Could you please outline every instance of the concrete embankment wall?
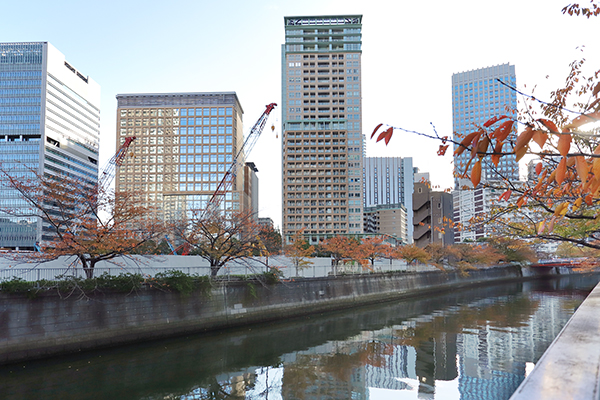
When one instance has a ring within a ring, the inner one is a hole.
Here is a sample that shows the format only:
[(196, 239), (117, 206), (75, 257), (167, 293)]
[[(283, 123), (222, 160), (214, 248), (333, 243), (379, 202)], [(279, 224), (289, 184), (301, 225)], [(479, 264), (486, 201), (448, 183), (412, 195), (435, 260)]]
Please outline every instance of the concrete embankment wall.
[(76, 295), (63, 299), (54, 293), (46, 293), (34, 299), (28, 299), (24, 295), (0, 293), (0, 364), (78, 351), (184, 334), (264, 322), (351, 307), (370, 303), (424, 295), (429, 293), (469, 286), (539, 278), (571, 273), (569, 269), (543, 268), (526, 268), (507, 266), (472, 271), (466, 276), (453, 272), (434, 272), (356, 275), (326, 278), (307, 278), (267, 285), (245, 282), (229, 282), (213, 286), (208, 293), (193, 293), (189, 296), (147, 288), (128, 295), (120, 293), (95, 293), (81, 299)]
[(510, 400), (539, 400), (590, 399), (600, 399), (600, 317), (598, 312), (600, 308), (600, 286), (598, 284), (577, 310), (537, 363), (533, 370), (512, 395)]

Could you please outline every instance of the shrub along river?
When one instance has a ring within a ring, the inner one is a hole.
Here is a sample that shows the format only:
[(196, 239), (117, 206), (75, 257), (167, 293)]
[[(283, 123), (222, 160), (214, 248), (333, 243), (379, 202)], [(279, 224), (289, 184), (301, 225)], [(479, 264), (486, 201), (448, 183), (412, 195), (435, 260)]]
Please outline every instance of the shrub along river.
[(272, 324), (146, 343), (0, 367), (0, 397), (6, 399), (345, 399), (508, 399), (600, 278), (587, 275), (457, 290), (451, 293), (381, 304)]

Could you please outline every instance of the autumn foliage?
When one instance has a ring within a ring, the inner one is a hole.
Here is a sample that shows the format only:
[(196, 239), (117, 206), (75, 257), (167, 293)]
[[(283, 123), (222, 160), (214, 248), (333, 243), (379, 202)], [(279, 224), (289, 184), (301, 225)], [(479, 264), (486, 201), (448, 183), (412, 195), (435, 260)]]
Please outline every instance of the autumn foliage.
[[(25, 179), (10, 171), (0, 170), (0, 177), (5, 186), (17, 192), (29, 205), (31, 217), (41, 217), (43, 227), (44, 239), (40, 244), (40, 252), (21, 254), (19, 258), (34, 262), (43, 262), (53, 260), (59, 257), (73, 257), (80, 262), (88, 278), (93, 277), (95, 267), (98, 262), (111, 260), (119, 256), (128, 256), (158, 237), (162, 231), (162, 224), (153, 218), (152, 210), (137, 204), (132, 194), (108, 194), (104, 189), (82, 179), (66, 176), (42, 175), (30, 170), (33, 179)], [(5, 214), (19, 213), (23, 217), (22, 210), (2, 209)]]
[[(600, 71), (587, 68), (583, 59), (570, 63), (570, 70), (564, 85), (550, 94), (548, 99), (541, 100), (531, 94), (523, 92), (498, 79), (497, 82), (517, 92), (523, 100), (525, 106), (517, 115), (510, 110), (505, 114), (493, 117), (461, 138), (452, 141), (446, 136), (419, 134), (442, 142), (438, 151), (439, 156), (445, 154), (447, 140), (455, 145), (454, 156), (466, 156), (468, 160), (463, 178), (468, 178), (474, 187), (482, 185), (495, 189), (498, 196), (495, 208), (478, 223), (485, 223), (497, 230), (497, 234), (505, 236), (569, 242), (585, 247), (600, 248), (600, 126)], [(509, 155), (517, 160), (537, 159), (532, 165), (533, 178), (526, 181), (513, 181), (507, 176), (498, 181), (482, 182), (482, 171), (485, 165), (502, 178), (501, 160)], [(574, 4), (564, 7), (563, 13), (574, 15), (595, 16), (600, 14), (600, 7), (593, 1), (588, 8)], [(382, 129), (376, 139), (390, 143), (394, 129), (405, 130), (391, 127), (383, 128), (381, 123), (373, 132), (372, 138)]]

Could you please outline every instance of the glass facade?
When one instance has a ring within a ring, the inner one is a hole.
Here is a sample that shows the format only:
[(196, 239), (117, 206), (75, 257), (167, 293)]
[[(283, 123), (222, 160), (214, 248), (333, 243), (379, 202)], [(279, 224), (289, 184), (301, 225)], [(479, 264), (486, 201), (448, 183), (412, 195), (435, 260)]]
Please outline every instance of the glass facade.
[[(453, 131), (455, 135), (454, 139), (458, 141), (493, 117), (500, 115), (516, 116), (517, 105), (516, 92), (498, 82), (500, 80), (516, 88), (516, 81), (515, 66), (507, 63), (501, 65), (453, 74), (452, 83)], [(503, 156), (497, 168), (489, 161), (489, 157), (485, 158), (482, 167), (482, 181), (500, 180), (504, 177), (510, 180), (519, 180), (519, 171), (516, 156), (512, 154)], [(457, 176), (463, 174), (470, 158), (470, 153), (465, 152), (454, 159)], [(454, 185), (458, 188), (459, 183), (457, 178)], [(503, 150), (510, 151), (509, 147)]]
[[(118, 95), (117, 123), (118, 127), (117, 147), (121, 146), (127, 137), (136, 136), (135, 140), (130, 148), (131, 157), (126, 157), (116, 175), (116, 190), (122, 192), (133, 192), (139, 195), (144, 203), (157, 208), (167, 220), (180, 217), (182, 212), (205, 209), (208, 202), (229, 170), (238, 151), (243, 146), (242, 119), (243, 111), (235, 93), (220, 93), (140, 94)], [(219, 206), (225, 210), (245, 210), (248, 203), (243, 182), (243, 170), (244, 160), (238, 160), (237, 174), (229, 191), (225, 195)]]
[[(3, 170), (24, 179), (33, 178), (35, 173), (55, 175), (66, 174), (83, 179), (92, 184), (97, 181), (100, 122), (99, 97), (100, 90), (98, 85), (66, 62), (63, 55), (46, 42), (28, 43), (0, 43), (0, 162)], [(51, 234), (43, 226), (42, 222), (19, 196), (0, 181), (0, 209), (5, 210), (0, 215), (0, 248), (17, 249), (33, 249), (36, 242), (51, 238)]]
[(362, 133), (361, 66), (361, 45), (362, 15), (345, 16), (305, 17), (285, 17), (285, 43), (282, 47), (282, 81), (283, 157), (282, 163), (283, 233), (287, 241), (300, 229), (314, 243), (329, 236), (341, 234), (363, 233), (362, 209), (363, 203), (362, 161), (364, 150), (364, 137)]

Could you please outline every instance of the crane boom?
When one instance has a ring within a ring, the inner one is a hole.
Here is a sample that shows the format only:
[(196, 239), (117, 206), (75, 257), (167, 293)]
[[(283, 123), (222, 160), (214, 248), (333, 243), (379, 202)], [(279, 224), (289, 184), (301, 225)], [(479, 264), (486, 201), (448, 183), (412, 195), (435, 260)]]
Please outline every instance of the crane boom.
[(98, 187), (106, 189), (112, 182), (115, 176), (116, 171), (116, 167), (121, 165), (124, 158), (129, 147), (136, 137), (126, 137), (124, 142), (121, 146), (113, 156), (107, 163), (104, 168), (99, 179)]
[(240, 159), (243, 158), (243, 154), (248, 155), (256, 143), (263, 130), (269, 115), (276, 106), (276, 103), (271, 103), (267, 105), (265, 110), (253, 127), (235, 156), (230, 166), (217, 187), (217, 188), (209, 200), (205, 209), (203, 215), (208, 211), (218, 208), (224, 196), (232, 187), (237, 174)]

